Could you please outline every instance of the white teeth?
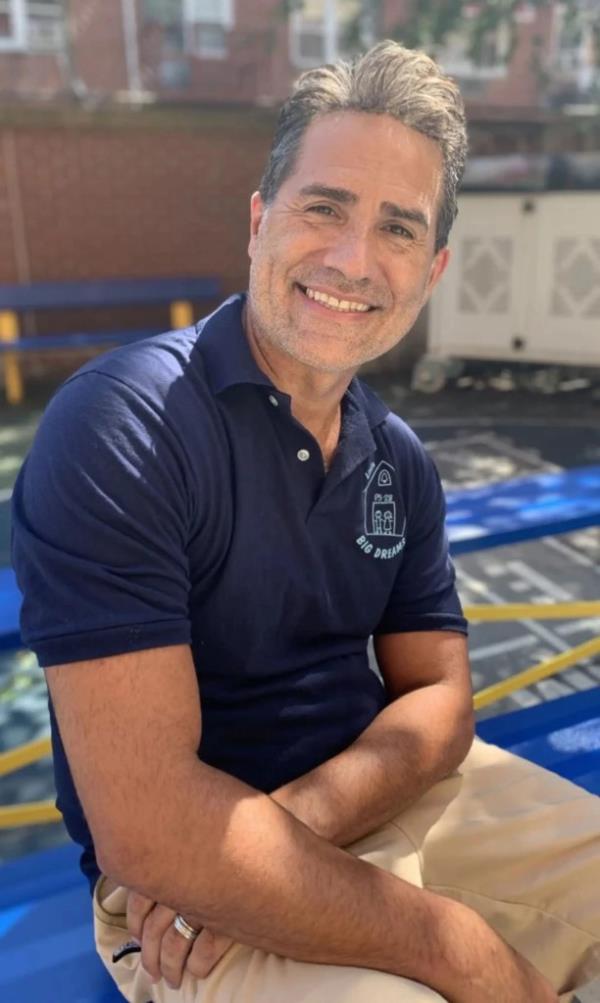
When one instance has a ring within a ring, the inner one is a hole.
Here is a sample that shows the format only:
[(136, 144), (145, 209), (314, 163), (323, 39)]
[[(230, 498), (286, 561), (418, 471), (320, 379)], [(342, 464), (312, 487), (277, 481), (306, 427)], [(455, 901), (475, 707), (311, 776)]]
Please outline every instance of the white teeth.
[(340, 300), (322, 292), (306, 287), (306, 295), (310, 298), (330, 308), (339, 312), (365, 312), (369, 310), (369, 305), (346, 300)]

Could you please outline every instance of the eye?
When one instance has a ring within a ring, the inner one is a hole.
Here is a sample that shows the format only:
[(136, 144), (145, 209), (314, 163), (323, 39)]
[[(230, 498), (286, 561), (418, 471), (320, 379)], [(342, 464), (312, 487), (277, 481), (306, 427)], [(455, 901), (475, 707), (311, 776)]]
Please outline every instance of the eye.
[(328, 216), (335, 216), (336, 214), (334, 209), (330, 206), (326, 204), (317, 204), (315, 205), (308, 206), (306, 211)]
[(414, 234), (401, 224), (397, 223), (386, 224), (385, 229), (393, 235), (401, 237), (410, 240), (414, 239)]

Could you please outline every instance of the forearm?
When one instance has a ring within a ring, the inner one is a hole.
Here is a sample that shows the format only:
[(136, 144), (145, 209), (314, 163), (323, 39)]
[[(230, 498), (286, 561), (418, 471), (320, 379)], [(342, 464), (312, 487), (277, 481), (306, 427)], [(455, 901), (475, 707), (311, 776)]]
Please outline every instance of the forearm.
[[(302, 961), (378, 969), (423, 982), (456, 1003), (514, 1003), (515, 979), (522, 979), (521, 962), (470, 909), (413, 886), (338, 849), (313, 834), (270, 799), (217, 770), (198, 764), (198, 768), (171, 779), (185, 797), (164, 798), (160, 827), (152, 844), (148, 839), (128, 863), (124, 858), (112, 872), (121, 882), (183, 913), (188, 921), (257, 948)], [(510, 992), (498, 997), (495, 978), (494, 995), (485, 992), (491, 954), (506, 971)], [(210, 861), (210, 866), (199, 866), (199, 860)], [(523, 995), (531, 1003), (539, 997)]]
[(228, 935), (236, 941), (296, 959), (322, 963), (355, 965), (401, 973), (419, 980), (433, 966), (436, 949), (424, 932), (433, 926), (434, 897), (359, 860), (316, 836), (266, 795), (256, 791), (227, 774), (197, 762), (172, 779), (172, 795), (162, 791), (160, 819), (152, 840), (129, 830), (130, 855), (124, 849), (118, 859), (98, 860), (102, 869), (120, 883), (182, 913), (192, 925)]
[(346, 846), (392, 818), (420, 797), (436, 782), (451, 773), (464, 759), (472, 742), (473, 730), (471, 710), (445, 684), (436, 684), (409, 692), (386, 707), (350, 747), (308, 773), (273, 792), (272, 797), (317, 834), (338, 846)]

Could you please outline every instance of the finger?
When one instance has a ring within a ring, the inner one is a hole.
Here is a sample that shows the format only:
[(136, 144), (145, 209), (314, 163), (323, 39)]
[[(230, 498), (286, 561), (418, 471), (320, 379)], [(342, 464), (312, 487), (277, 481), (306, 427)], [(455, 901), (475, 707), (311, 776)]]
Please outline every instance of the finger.
[(160, 972), (171, 988), (176, 989), (180, 988), (188, 957), (193, 947), (194, 941), (189, 940), (180, 933), (171, 922), (168, 928), (164, 933), (160, 946)]
[(206, 928), (204, 928), (194, 943), (191, 951), (187, 960), (187, 968), (196, 978), (206, 978), (234, 942), (231, 938), (220, 934), (215, 934)]
[(130, 889), (127, 896), (127, 905), (126, 909), (127, 917), (127, 926), (131, 936), (141, 942), (143, 925), (146, 918), (155, 905), (154, 901)]
[(154, 981), (158, 981), (162, 975), (161, 960), (162, 940), (171, 926), (176, 915), (174, 911), (163, 905), (157, 904), (148, 914), (144, 922), (141, 939), (141, 958), (143, 967)]

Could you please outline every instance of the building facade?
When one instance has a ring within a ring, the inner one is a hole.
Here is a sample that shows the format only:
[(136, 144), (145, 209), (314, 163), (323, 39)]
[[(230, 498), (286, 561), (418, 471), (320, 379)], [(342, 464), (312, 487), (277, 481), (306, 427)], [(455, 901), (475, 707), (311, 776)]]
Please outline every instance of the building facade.
[[(93, 105), (105, 101), (277, 105), (288, 92), (291, 82), (303, 69), (348, 55), (384, 36), (402, 37), (406, 28), (409, 34), (413, 0), (201, 0), (0, 0), (0, 96), (5, 100), (58, 100), (72, 97)], [(556, 1), (542, 6), (524, 1), (515, 12), (513, 28), (503, 24), (483, 32), (476, 60), (469, 53), (469, 30), (483, 4), (465, 4), (460, 30), (451, 31), (441, 45), (425, 42), (447, 71), (457, 77), (468, 103), (476, 112), (502, 107), (518, 111), (584, 104), (598, 99), (598, 71), (594, 40), (599, 26), (596, 0), (576, 0), (580, 14), (574, 23), (565, 3)]]

